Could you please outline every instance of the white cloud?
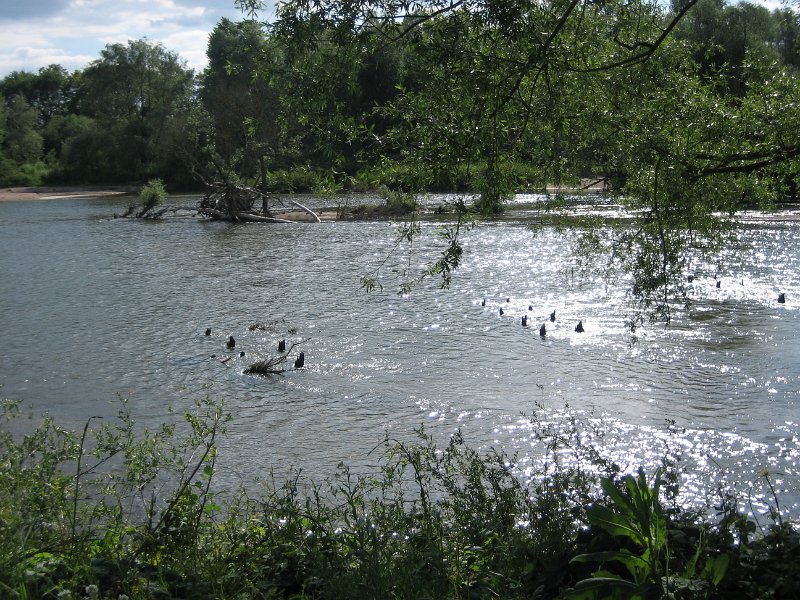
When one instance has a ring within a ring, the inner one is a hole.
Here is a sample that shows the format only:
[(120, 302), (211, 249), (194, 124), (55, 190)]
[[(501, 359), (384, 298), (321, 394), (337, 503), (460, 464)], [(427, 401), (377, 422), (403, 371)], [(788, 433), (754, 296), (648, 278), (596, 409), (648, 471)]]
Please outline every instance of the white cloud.
[(13, 71), (25, 70), (30, 71), (36, 71), (40, 68), (55, 64), (59, 64), (69, 71), (75, 70), (83, 67), (97, 57), (83, 54), (69, 54), (59, 48), (49, 47), (18, 47), (12, 53), (0, 52), (0, 73), (7, 74)]
[(204, 69), (207, 63), (206, 54), (207, 44), (210, 31), (200, 30), (183, 31), (167, 36), (162, 42), (164, 47), (178, 53), (187, 62), (187, 66), (198, 73)]
[[(234, 6), (234, 0), (45, 0), (38, 2), (11, 0), (15, 8), (6, 7), (6, 0), (0, 0), (0, 15), (0, 78), (15, 70), (35, 71), (52, 63), (59, 64), (69, 70), (82, 69), (90, 62), (98, 58), (105, 45), (143, 38), (162, 43), (167, 50), (177, 52), (187, 63), (189, 67), (198, 71), (206, 66), (205, 54), (208, 36), (220, 18), (241, 19), (241, 14)], [(25, 10), (18, 8), (24, 1), (26, 5)]]

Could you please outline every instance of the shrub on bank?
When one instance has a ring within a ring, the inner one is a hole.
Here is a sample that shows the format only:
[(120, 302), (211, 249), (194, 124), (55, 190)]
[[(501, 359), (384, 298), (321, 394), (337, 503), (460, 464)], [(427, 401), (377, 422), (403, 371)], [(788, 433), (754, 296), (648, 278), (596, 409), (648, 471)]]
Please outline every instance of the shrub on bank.
[(563, 439), (546, 439), (549, 459), (527, 486), (517, 475), (514, 458), (492, 450), (483, 456), (466, 446), (458, 433), (442, 448), (421, 431), (416, 445), (385, 439), (381, 470), (370, 474), (355, 474), (345, 466), (325, 484), (302, 481), (298, 474), (279, 485), (265, 483), (261, 493), (216, 490), (213, 481), (218, 455), (217, 442), (228, 420), (222, 405), (204, 399), (178, 423), (139, 431), (124, 406), (114, 422), (89, 421), (81, 432), (66, 431), (48, 417), (23, 436), (13, 434), (23, 425), (17, 404), (4, 402), (0, 435), (0, 597), (17, 598), (652, 598), (731, 598), (788, 598), (797, 593), (798, 535), (779, 518), (757, 539), (754, 524), (727, 504), (715, 523), (702, 515), (681, 510), (668, 501), (675, 479), (661, 469), (654, 475), (621, 476), (615, 466), (598, 459), (596, 473), (558, 465)]
[(0, 154), (0, 186), (35, 186), (40, 185), (46, 181), (52, 169), (45, 163), (41, 161), (33, 163), (26, 163), (20, 164)]
[[(489, 168), (485, 162), (460, 165), (442, 168), (440, 164), (436, 170), (423, 173), (408, 164), (391, 162), (362, 169), (354, 178), (355, 188), (378, 189), (382, 186), (396, 190), (423, 190), (429, 192), (476, 192), (481, 190)], [(519, 162), (510, 162), (504, 165), (504, 171), (507, 178), (506, 186), (516, 191), (542, 190), (547, 183), (552, 183), (540, 169), (530, 164)]]
[(292, 169), (282, 169), (269, 172), (268, 182), (267, 180), (268, 191), (276, 193), (306, 193), (311, 192), (319, 188), (325, 180), (325, 173), (308, 167), (299, 167)]

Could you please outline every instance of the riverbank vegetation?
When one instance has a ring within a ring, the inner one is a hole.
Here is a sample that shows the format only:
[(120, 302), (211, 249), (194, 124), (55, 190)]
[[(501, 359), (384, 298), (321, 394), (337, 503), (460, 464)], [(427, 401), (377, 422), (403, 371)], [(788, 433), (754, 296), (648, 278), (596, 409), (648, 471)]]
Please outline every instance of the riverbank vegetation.
[(654, 315), (669, 321), (671, 307), (688, 303), (685, 281), (699, 255), (712, 255), (725, 243), (738, 211), (796, 199), (800, 156), (799, 12), (717, 0), (676, 0), (671, 4), (621, 0), (553, 0), (549, 2), (347, 0), (309, 4), (303, 0), (283, 1), (267, 23), (258, 19), (264, 4), (258, 0), (239, 0), (245, 20), (221, 20), (208, 39), (208, 68), (195, 75), (176, 54), (146, 40), (110, 45), (84, 71), (69, 73), (55, 64), (36, 73), (14, 72), (0, 81), (0, 183), (7, 185), (53, 181), (75, 183), (126, 183), (162, 179), (172, 190), (214, 181), (269, 190), (334, 192), (385, 186), (397, 194), (447, 189), (467, 191), (470, 212), (454, 210), (459, 225), (444, 232), (447, 250), (424, 271), (447, 280), (461, 256), (461, 224), (475, 216), (495, 216), (518, 189), (546, 190), (548, 185), (577, 187), (582, 179), (597, 176), (638, 221), (633, 228), (584, 231), (582, 247), (608, 259), (631, 284), (633, 296)]
[[(387, 439), (374, 450), (377, 465), (372, 472), (355, 473), (344, 465), (325, 483), (294, 475), (282, 482), (270, 479), (237, 493), (219, 490), (215, 482), (219, 466), (229, 460), (218, 451), (229, 418), (221, 404), (203, 399), (181, 418), (154, 431), (138, 430), (123, 402), (116, 420), (89, 419), (82, 431), (67, 431), (47, 417), (36, 423), (23, 417), (15, 403), (4, 401), (0, 439), (0, 594), (6, 598), (501, 598), (796, 598), (800, 592), (800, 538), (773, 495), (770, 517), (753, 518), (737, 510), (737, 499), (723, 494), (703, 510), (684, 508), (677, 499), (680, 479), (668, 456), (654, 473), (626, 473), (597, 453), (577, 427), (572, 435), (552, 433), (532, 415), (542, 459), (523, 479), (515, 458), (490, 449), (484, 454), (471, 450), (457, 432), (442, 446), (421, 431), (415, 443)], [(581, 459), (581, 467), (566, 460), (569, 454)], [(770, 475), (763, 482), (772, 490)]]

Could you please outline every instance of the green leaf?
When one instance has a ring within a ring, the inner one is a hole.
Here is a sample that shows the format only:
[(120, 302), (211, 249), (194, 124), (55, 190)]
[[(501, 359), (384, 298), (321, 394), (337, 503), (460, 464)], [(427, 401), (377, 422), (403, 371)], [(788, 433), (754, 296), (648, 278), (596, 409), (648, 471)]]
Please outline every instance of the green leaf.
[(591, 525), (600, 527), (613, 535), (627, 537), (638, 543), (642, 546), (646, 546), (646, 540), (643, 534), (632, 521), (624, 516), (620, 515), (605, 507), (601, 506), (591, 506), (587, 511), (587, 519)]
[(607, 597), (612, 594), (617, 590), (628, 596), (637, 589), (636, 585), (624, 579), (612, 577), (596, 577), (579, 581), (574, 588), (566, 593), (564, 597), (573, 600), (593, 600), (599, 597)]
[(714, 586), (718, 586), (726, 574), (730, 561), (730, 554), (721, 554), (707, 560), (702, 571), (702, 576), (712, 582)]
[[(606, 495), (610, 498), (617, 509), (626, 513), (631, 517), (635, 516), (635, 508), (630, 499), (624, 495), (621, 492), (610, 478), (604, 478), (601, 482), (601, 486)], [(629, 477), (625, 477), (626, 481)]]
[(633, 554), (627, 550), (619, 551), (606, 551), (577, 555), (570, 561), (582, 563), (595, 562), (599, 563), (616, 562), (623, 564), (634, 578), (637, 582), (641, 582), (643, 577), (648, 572), (649, 566), (648, 562), (641, 557)]
[(206, 514), (217, 513), (222, 512), (222, 506), (216, 503), (210, 502), (205, 505), (203, 509)]

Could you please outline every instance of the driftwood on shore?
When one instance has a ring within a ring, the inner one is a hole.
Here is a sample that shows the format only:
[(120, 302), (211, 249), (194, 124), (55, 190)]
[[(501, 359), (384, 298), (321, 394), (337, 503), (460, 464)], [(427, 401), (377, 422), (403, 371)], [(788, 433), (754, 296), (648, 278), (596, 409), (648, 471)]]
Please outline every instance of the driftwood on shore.
[(290, 223), (291, 221), (284, 219), (278, 219), (273, 216), (268, 207), (269, 195), (256, 188), (230, 182), (211, 182), (206, 184), (207, 190), (200, 204), (198, 212), (213, 219), (223, 220), (253, 222)]
[[(207, 191), (200, 204), (199, 213), (212, 219), (251, 222), (284, 223), (294, 223), (294, 220), (276, 217), (269, 208), (270, 195), (256, 188), (228, 182), (212, 182), (206, 184)], [(321, 222), (320, 217), (308, 207), (292, 199), (290, 203), (308, 214), (317, 222)]]
[(219, 220), (225, 220), (249, 222), (285, 223), (295, 223), (291, 220), (259, 215), (248, 212), (233, 212), (231, 213), (219, 210), (207, 208), (201, 208), (198, 212), (206, 216)]
[(310, 209), (304, 205), (292, 199), (291, 203), (310, 215), (314, 218), (316, 222), (320, 223), (321, 221), (320, 217), (314, 212)]
[[(158, 219), (168, 212), (186, 211), (212, 219), (241, 222), (282, 223), (294, 223), (298, 221), (276, 216), (271, 212), (269, 205), (271, 196), (257, 188), (227, 181), (223, 182), (205, 182), (206, 191), (198, 206), (188, 207), (158, 206), (157, 202), (149, 201), (140, 205), (133, 199), (124, 213), (114, 217), (145, 219)], [(321, 222), (320, 217), (308, 207), (294, 200), (290, 200), (291, 204), (308, 214), (317, 222)]]

